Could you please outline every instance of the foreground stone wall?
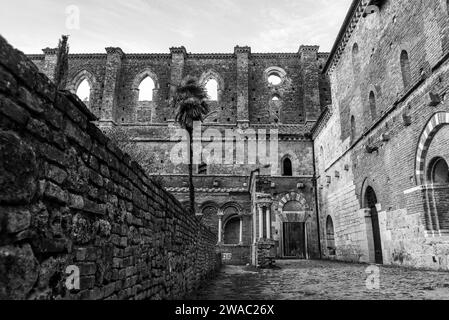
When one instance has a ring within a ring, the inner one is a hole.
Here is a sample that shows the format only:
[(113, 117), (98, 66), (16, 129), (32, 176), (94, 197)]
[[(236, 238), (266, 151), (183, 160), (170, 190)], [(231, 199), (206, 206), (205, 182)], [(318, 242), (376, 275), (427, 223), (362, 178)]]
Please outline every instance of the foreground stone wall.
[[(196, 288), (201, 281), (215, 271), (221, 261), (215, 252), (216, 236), (196, 218), (188, 216), (179, 203), (173, 196), (153, 184), (138, 165), (114, 146), (91, 121), (96, 119), (77, 98), (68, 92), (56, 92), (55, 87), (23, 54), (15, 50), (0, 36), (0, 299), (164, 299), (181, 298)], [(66, 286), (67, 269), (70, 265), (80, 270), (80, 290), (69, 292)]]

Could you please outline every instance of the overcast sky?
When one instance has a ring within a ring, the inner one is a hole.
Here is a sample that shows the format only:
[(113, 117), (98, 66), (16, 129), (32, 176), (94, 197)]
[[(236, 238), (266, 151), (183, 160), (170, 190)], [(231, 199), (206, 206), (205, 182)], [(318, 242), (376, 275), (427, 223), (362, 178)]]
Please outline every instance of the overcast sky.
[[(252, 52), (296, 52), (301, 44), (320, 45), (320, 51), (330, 51), (348, 9), (352, 0), (71, 0), (2, 0), (2, 8), (0, 12), (0, 32), (12, 45), (26, 53), (42, 53), (41, 49), (47, 47), (56, 47), (61, 33), (70, 35), (70, 53), (103, 53), (105, 47), (114, 46), (121, 47), (125, 53), (169, 53), (169, 47), (184, 45), (188, 52), (205, 53), (233, 52), (234, 45), (248, 45), (252, 47)], [(77, 24), (76, 11), (79, 11), (79, 25)]]

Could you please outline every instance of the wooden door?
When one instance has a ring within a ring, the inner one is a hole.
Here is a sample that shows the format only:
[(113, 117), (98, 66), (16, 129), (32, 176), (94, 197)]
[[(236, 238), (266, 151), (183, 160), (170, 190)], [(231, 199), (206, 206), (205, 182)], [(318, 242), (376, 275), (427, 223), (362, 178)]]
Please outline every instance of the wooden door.
[(305, 227), (305, 223), (283, 223), (283, 237), (284, 257), (306, 259), (306, 242)]

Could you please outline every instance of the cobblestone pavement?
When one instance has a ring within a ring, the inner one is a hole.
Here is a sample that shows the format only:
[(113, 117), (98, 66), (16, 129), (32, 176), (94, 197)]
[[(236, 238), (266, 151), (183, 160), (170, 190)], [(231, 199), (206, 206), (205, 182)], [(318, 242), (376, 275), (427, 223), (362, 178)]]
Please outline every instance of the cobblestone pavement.
[(200, 300), (230, 300), (234, 299), (253, 300), (316, 300), (320, 299), (331, 300), (405, 300), (441, 299), (449, 300), (449, 273), (445, 272), (422, 271), (393, 267), (380, 267), (380, 289), (369, 290), (366, 285), (368, 265), (349, 264), (329, 261), (289, 261), (277, 261), (279, 269), (263, 270), (256, 270), (249, 267), (239, 266), (224, 266), (216, 278), (200, 289), (194, 297)]

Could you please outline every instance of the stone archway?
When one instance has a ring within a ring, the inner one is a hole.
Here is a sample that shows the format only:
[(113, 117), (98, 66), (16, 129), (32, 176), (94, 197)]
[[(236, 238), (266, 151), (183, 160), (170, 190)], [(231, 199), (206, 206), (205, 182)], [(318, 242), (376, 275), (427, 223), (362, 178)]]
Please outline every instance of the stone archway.
[(242, 219), (240, 216), (236, 215), (232, 215), (225, 220), (223, 226), (223, 244), (226, 245), (237, 245), (241, 243), (241, 236), (240, 231), (241, 229)]
[(449, 124), (449, 113), (445, 112), (441, 112), (435, 114), (429, 121), (420, 137), (416, 154), (415, 171), (416, 169), (415, 177), (417, 186), (425, 185), (425, 168), (427, 155), (432, 141), (435, 136), (440, 129), (445, 125)]
[(299, 202), (302, 206), (304, 210), (308, 210), (310, 209), (307, 203), (307, 201), (302, 194), (294, 192), (290, 192), (282, 196), (282, 197), (276, 204), (275, 202), (276, 208), (274, 209), (276, 209), (280, 212), (282, 212), (285, 205), (287, 203), (290, 201), (295, 201)]
[(307, 201), (302, 194), (291, 192), (292, 193), (285, 194), (279, 201), (274, 203), (275, 210), (277, 211), (277, 222), (279, 233), (279, 255), (283, 257), (306, 259), (309, 259), (308, 238), (308, 226), (311, 217), (311, 213)]

